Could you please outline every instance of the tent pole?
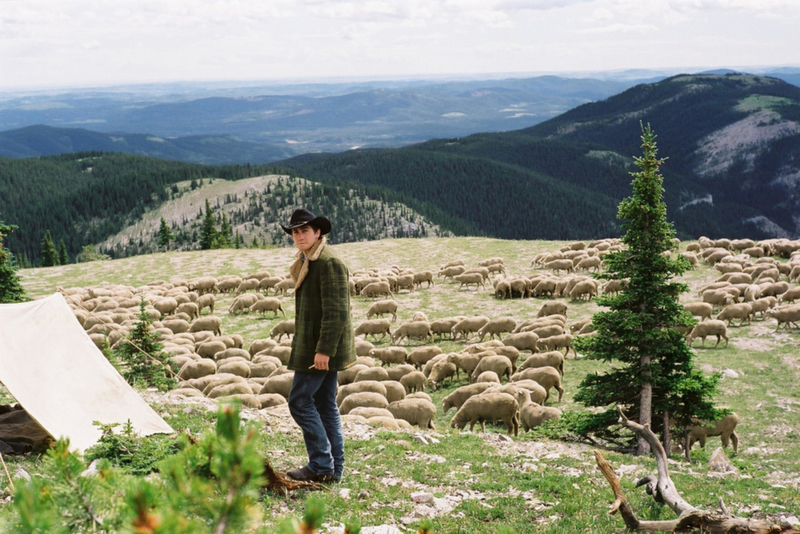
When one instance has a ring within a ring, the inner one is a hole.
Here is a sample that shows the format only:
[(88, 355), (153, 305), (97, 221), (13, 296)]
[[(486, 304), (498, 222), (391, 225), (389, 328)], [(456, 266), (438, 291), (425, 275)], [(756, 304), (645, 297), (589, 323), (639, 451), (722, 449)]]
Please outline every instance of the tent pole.
[(5, 471), (5, 473), (9, 481), (10, 486), (13, 493), (14, 492), (15, 494), (15, 488), (14, 483), (10, 475), (6, 464), (3, 457), (2, 453), (0, 453), (0, 462), (2, 462), (3, 467)]

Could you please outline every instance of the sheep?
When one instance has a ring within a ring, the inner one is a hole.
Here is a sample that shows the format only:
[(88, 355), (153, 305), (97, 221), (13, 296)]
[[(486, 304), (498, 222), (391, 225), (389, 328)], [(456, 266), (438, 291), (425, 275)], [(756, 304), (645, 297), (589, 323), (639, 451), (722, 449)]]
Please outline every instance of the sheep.
[(410, 429), (413, 427), (406, 421), (393, 418), (395, 417), (379, 416), (374, 416), (366, 419), (366, 423), (373, 427), (378, 426), (387, 430), (403, 430)]
[(440, 271), (450, 267), (457, 266), (464, 266), (465, 264), (464, 260), (459, 259), (457, 260), (453, 260), (440, 267)]
[(227, 349), (225, 343), (220, 340), (210, 340), (201, 343), (197, 345), (196, 349), (196, 353), (202, 358), (212, 358), (218, 353), (223, 351)]
[(249, 307), (249, 311), (252, 313), (260, 313), (265, 316), (268, 311), (274, 312), (273, 318), (277, 317), (279, 311), (286, 317), (285, 311), (283, 310), (281, 301), (277, 298), (271, 297), (269, 298), (262, 298)]
[(445, 277), (443, 279), (451, 278), (451, 279), (455, 276), (459, 275), (465, 272), (466, 268), (462, 265), (456, 266), (449, 266), (441, 269), (437, 274), (437, 276)]
[(188, 332), (190, 328), (190, 324), (186, 320), (178, 319), (171, 319), (163, 321), (163, 326), (171, 330), (173, 334)]
[(424, 390), (424, 385), (426, 378), (424, 374), (420, 371), (415, 371), (400, 378), (400, 382), (403, 386), (407, 394)]
[(276, 294), (283, 294), (288, 293), (289, 290), (293, 290), (295, 286), (294, 280), (290, 278), (284, 278), (276, 284), (273, 288)]
[(502, 393), (485, 393), (470, 397), (461, 406), (451, 421), (451, 427), (463, 429), (469, 422), (471, 432), (474, 428), (475, 423), (481, 423), (481, 430), (485, 433), (485, 421), (501, 420), (506, 424), (509, 435), (518, 435), (519, 430), (518, 409), (518, 403), (512, 396)]
[(713, 305), (709, 303), (703, 302), (692, 302), (684, 304), (684, 309), (690, 312), (694, 317), (699, 317), (702, 322), (707, 319), (710, 319), (713, 312)]
[(564, 374), (564, 356), (560, 351), (556, 350), (531, 355), (519, 366), (516, 372), (520, 372), (526, 369), (531, 368), (552, 367), (558, 370), (562, 378)]
[(456, 374), (457, 368), (454, 363), (447, 361), (441, 361), (434, 364), (429, 375), (428, 374), (427, 383), (428, 387), (433, 391), (435, 391), (439, 384), (448, 378), (451, 378)]
[(336, 399), (337, 405), (340, 405), (346, 397), (354, 393), (369, 392), (377, 393), (385, 397), (387, 392), (386, 386), (383, 382), (372, 380), (364, 380), (366, 381), (356, 382), (349, 384), (340, 386), (337, 391)]
[(435, 356), (430, 360), (426, 363), (422, 370), (423, 373), (427, 378), (430, 374), (435, 364), (441, 361), (449, 361), (448, 354), (443, 353)]
[(264, 378), (268, 377), (279, 367), (282, 362), (278, 362), (278, 364), (268, 361), (263, 361), (255, 363), (251, 363), (250, 368), (250, 374), (251, 378)]
[(366, 315), (367, 319), (370, 319), (374, 316), (381, 316), (389, 312), (392, 316), (392, 322), (396, 322), (397, 316), (397, 302), (394, 300), (388, 299), (386, 300), (380, 300), (374, 303), (369, 309)]
[(516, 320), (511, 317), (500, 317), (492, 319), (479, 329), (477, 333), (481, 342), (482, 342), (487, 333), (492, 340), (496, 334), (499, 340), (502, 332), (510, 333), (516, 328)]
[(250, 279), (242, 280), (236, 289), (236, 295), (240, 295), (250, 290), (259, 290), (260, 281), (259, 279), (251, 278)]
[(389, 379), (386, 369), (379, 367), (366, 367), (361, 370), (355, 375), (354, 382), (359, 382), (368, 380), (385, 381)]
[(406, 395), (406, 391), (404, 385), (398, 381), (394, 380), (388, 380), (382, 382), (386, 388), (387, 393), (386, 394), (387, 401), (390, 403), (400, 400), (404, 399)]
[(490, 320), (488, 317), (482, 316), (475, 316), (473, 317), (466, 318), (456, 323), (451, 329), (452, 339), (457, 340), (459, 336), (463, 336), (465, 340), (468, 339), (469, 335), (478, 331)]
[[(175, 311), (178, 306), (177, 300), (171, 297), (168, 297), (157, 300), (152, 306), (163, 316), (171, 315)], [(115, 301), (109, 301), (107, 305), (114, 304), (114, 305), (106, 309), (113, 309), (119, 306)], [(105, 311), (98, 306), (93, 310), (96, 312)]]
[(800, 305), (792, 305), (784, 307), (771, 309), (765, 312), (766, 317), (777, 319), (776, 333), (779, 330), (782, 324), (786, 324), (787, 329), (792, 326), (798, 329), (798, 321), (800, 321)]
[(214, 335), (222, 335), (221, 326), (221, 320), (218, 316), (208, 315), (210, 316), (200, 317), (194, 320), (191, 324), (189, 332), (193, 333), (201, 331), (208, 331), (213, 332)]
[(470, 376), (472, 382), (475, 382), (480, 374), (486, 371), (494, 371), (498, 377), (498, 383), (500, 377), (506, 376), (510, 379), (512, 372), (512, 366), (511, 361), (505, 356), (495, 355), (493, 356), (486, 356), (480, 360)]
[(595, 282), (591, 280), (586, 280), (578, 282), (569, 293), (571, 300), (583, 300), (587, 297), (585, 300), (590, 300), (597, 295), (597, 286)]
[(723, 337), (726, 342), (726, 348), (728, 344), (728, 338), (726, 334), (726, 326), (723, 320), (709, 320), (698, 324), (692, 329), (686, 340), (687, 345), (691, 346), (693, 341), (699, 337), (702, 341), (702, 346), (704, 346), (705, 338), (712, 335), (717, 336), (717, 341), (714, 347), (716, 347), (720, 342)]
[(704, 291), (702, 301), (716, 306), (726, 306), (733, 303), (734, 299), (732, 294), (723, 290), (718, 289), (714, 289), (709, 291)]
[(800, 299), (800, 286), (789, 289), (780, 295), (777, 302), (781, 303), (785, 302), (794, 303), (794, 301)]
[(349, 384), (354, 382), (355, 378), (361, 371), (369, 368), (368, 366), (361, 364), (355, 364), (350, 367), (342, 371), (339, 371), (337, 375), (337, 381), (340, 386)]
[(555, 408), (542, 406), (532, 401), (531, 396), (529, 391), (525, 389), (519, 389), (516, 394), (519, 405), (519, 416), (521, 429), (526, 432), (540, 425), (544, 422), (550, 420), (558, 420), (561, 416), (561, 410)]
[(511, 376), (511, 382), (517, 382), (523, 380), (532, 380), (538, 383), (545, 389), (546, 393), (545, 402), (549, 397), (549, 393), (551, 388), (555, 387), (559, 394), (558, 401), (561, 402), (564, 390), (561, 384), (561, 376), (557, 369), (550, 367), (542, 367), (540, 368), (529, 368), (523, 371), (517, 373)]
[(469, 288), (470, 285), (474, 284), (477, 290), (479, 286), (485, 288), (484, 279), (481, 273), (465, 273), (464, 274), (460, 274), (453, 277), (455, 281), (459, 282), (459, 290), (463, 287)]
[(772, 283), (762, 289), (760, 293), (761, 296), (773, 296), (778, 297), (788, 291), (790, 287), (788, 282), (783, 281), (779, 282)]
[(255, 396), (259, 401), (261, 405), (261, 409), (264, 409), (285, 404), (287, 404), (287, 400), (284, 396), (277, 394), (259, 394)]
[(217, 279), (213, 277), (201, 277), (190, 282), (188, 288), (189, 286), (190, 291), (196, 291), (200, 295), (211, 293), (216, 293), (218, 290)]
[(448, 360), (456, 365), (458, 369), (465, 371), (463, 372), (470, 377), (482, 358), (482, 353), (475, 354), (467, 353), (452, 353), (448, 355)]
[(614, 279), (610, 280), (604, 284), (602, 288), (602, 292), (604, 295), (609, 294), (617, 294), (627, 287), (629, 280), (627, 279)]
[(361, 295), (365, 297), (371, 297), (386, 296), (390, 298), (393, 297), (390, 287), (388, 282), (384, 281), (378, 282), (373, 282), (365, 286), (361, 291)]
[(277, 342), (271, 339), (256, 339), (251, 343), (248, 351), (252, 357), (265, 349), (276, 346)]
[(255, 294), (244, 294), (236, 297), (233, 301), (228, 310), (228, 313), (235, 316), (238, 312), (249, 311), (249, 308), (259, 300), (259, 295)]
[(422, 347), (418, 347), (412, 350), (408, 355), (406, 361), (410, 362), (415, 368), (420, 369), (429, 361), (436, 356), (443, 353), (442, 349), (437, 346), (424, 346)]
[(233, 347), (229, 347), (214, 354), (214, 359), (218, 362), (227, 359), (237, 357), (243, 359), (241, 360), (250, 361), (251, 357), (248, 351), (239, 348)]
[(493, 371), (484, 371), (475, 379), (475, 383), (488, 383), (499, 384), (501, 383), (500, 379), (497, 374)]
[(505, 345), (514, 347), (520, 351), (529, 350), (533, 353), (538, 352), (538, 344), (539, 338), (534, 332), (521, 332), (514, 334), (510, 334), (501, 341)]
[(351, 394), (344, 398), (339, 408), (340, 414), (347, 414), (353, 409), (357, 407), (366, 407), (387, 408), (389, 404), (384, 395), (373, 392), (360, 392)]
[(281, 339), (285, 334), (288, 338), (295, 333), (295, 325), (294, 320), (283, 320), (277, 324), (271, 329), (270, 334), (270, 338), (276, 339), (279, 343)]
[(574, 268), (572, 260), (566, 259), (557, 259), (546, 262), (544, 265), (544, 269), (549, 270), (556, 272), (561, 271), (565, 271), (569, 273), (573, 272)]
[(532, 297), (543, 297), (547, 296), (552, 297), (556, 291), (557, 285), (557, 280), (553, 279), (545, 279), (537, 282), (533, 287), (531, 294)]
[(577, 358), (577, 350), (572, 346), (573, 336), (565, 333), (565, 334), (556, 335), (541, 339), (539, 339), (539, 344), (552, 350), (556, 350), (561, 348), (565, 348), (565, 358), (569, 355), (571, 349)]
[(185, 303), (180, 303), (176, 309), (176, 313), (186, 313), (189, 317), (190, 320), (199, 317), (199, 309), (197, 304), (193, 302), (183, 302)]
[(251, 375), (251, 370), (248, 362), (237, 358), (236, 360), (228, 359), (220, 363), (217, 372), (220, 373), (228, 373), (245, 378), (249, 378)]
[(388, 367), (387, 370), (388, 379), (394, 381), (398, 381), (405, 375), (416, 371), (416, 368), (412, 365), (405, 363), (392, 367)]
[(390, 411), (385, 408), (369, 407), (359, 406), (351, 410), (348, 415), (355, 415), (364, 417), (368, 419), (375, 417), (388, 417), (394, 419), (394, 417)]
[(242, 282), (242, 278), (238, 276), (231, 276), (219, 280), (217, 286), (217, 290), (221, 293), (229, 293), (237, 289)]
[(424, 429), (436, 429), (433, 422), (436, 412), (436, 406), (430, 401), (420, 398), (407, 398), (402, 400), (390, 403), (387, 408), (392, 414), (397, 419), (406, 421), (412, 425), (416, 425)]
[(288, 399), (294, 377), (294, 373), (292, 372), (271, 376), (266, 380), (258, 394), (276, 393), (279, 394)]
[(384, 367), (390, 366), (392, 364), (400, 364), (405, 363), (408, 355), (407, 350), (403, 347), (391, 346), (389, 347), (372, 349), (369, 354), (369, 356), (379, 359)]
[(242, 382), (232, 382), (234, 383), (221, 384), (216, 386), (208, 392), (206, 396), (212, 399), (227, 397), (233, 395), (253, 395), (252, 391), (246, 383)]
[(208, 358), (202, 358), (198, 360), (189, 360), (183, 365), (177, 375), (180, 380), (187, 380), (215, 374), (217, 371), (216, 361)]
[(209, 293), (204, 295), (199, 296), (196, 302), (198, 309), (198, 318), (202, 313), (203, 309), (209, 308), (211, 316), (214, 314), (215, 302), (215, 298), (214, 294)]
[(460, 409), (464, 402), (469, 398), (484, 392), (491, 386), (491, 383), (475, 383), (459, 387), (445, 397), (442, 401), (443, 410), (445, 414), (453, 406), (456, 410)]
[(740, 319), (740, 326), (746, 322), (750, 323), (752, 314), (753, 313), (751, 304), (745, 303), (739, 303), (726, 306), (717, 316), (716, 319), (726, 321), (728, 326), (731, 326), (732, 320), (735, 319)]
[[(353, 334), (357, 337), (363, 335), (365, 340), (370, 335), (378, 342), (382, 341), (387, 334), (392, 338), (391, 323), (386, 319), (377, 319), (373, 320), (368, 320), (363, 322), (356, 327)], [(381, 335), (380, 339), (376, 338), (379, 334)]]
[(777, 301), (776, 301), (775, 297), (766, 297), (757, 299), (749, 303), (751, 305), (752, 313), (752, 317), (754, 317), (760, 313), (763, 319), (765, 316), (765, 312), (774, 306)]
[(720, 436), (723, 447), (727, 448), (729, 442), (732, 443), (734, 452), (738, 452), (738, 444), (739, 442), (738, 435), (734, 432), (739, 420), (737, 413), (730, 413), (718, 421), (710, 423), (702, 423), (690, 426), (688, 430), (688, 446), (690, 450), (694, 443), (699, 441), (702, 448), (704, 448), (706, 439), (708, 437)]
[(404, 275), (398, 276), (394, 279), (394, 287), (395, 291), (399, 293), (399, 291), (405, 289), (412, 293), (415, 289), (414, 278), (413, 274), (408, 274)]
[(552, 315), (562, 315), (566, 317), (567, 313), (567, 304), (563, 302), (559, 301), (545, 302), (542, 307), (538, 312), (536, 317), (542, 317)]
[(464, 319), (464, 317), (460, 316), (458, 317), (453, 317), (438, 319), (431, 322), (431, 331), (432, 335), (438, 335), (440, 340), (446, 335), (452, 337), (452, 327), (460, 321)]
[(393, 343), (397, 344), (405, 338), (409, 339), (414, 338), (426, 341), (429, 339), (433, 343), (433, 336), (430, 330), (430, 323), (426, 321), (412, 321), (403, 324), (395, 330), (391, 337)]
[(268, 294), (270, 289), (274, 289), (276, 285), (282, 281), (283, 279), (279, 277), (266, 277), (261, 279), (259, 283), (258, 290), (264, 292), (264, 294)]
[(559, 323), (544, 326), (532, 325), (521, 330), (523, 332), (532, 332), (536, 334), (541, 340), (550, 337), (560, 335), (565, 333), (563, 325)]
[(422, 282), (427, 282), (427, 288), (434, 284), (433, 277), (434, 279), (434, 275), (432, 271), (426, 270), (427, 271), (422, 271), (413, 275), (413, 279), (415, 287), (421, 287)]

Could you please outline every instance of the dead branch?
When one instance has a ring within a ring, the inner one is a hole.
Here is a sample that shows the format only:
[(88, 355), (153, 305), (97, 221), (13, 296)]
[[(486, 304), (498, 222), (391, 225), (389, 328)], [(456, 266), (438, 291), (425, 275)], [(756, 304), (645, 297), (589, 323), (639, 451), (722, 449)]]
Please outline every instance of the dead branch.
[(657, 462), (658, 478), (651, 476), (640, 480), (637, 486), (645, 485), (648, 493), (654, 496), (657, 501), (663, 500), (680, 517), (671, 521), (641, 521), (637, 519), (612, 468), (599, 451), (594, 451), (599, 469), (609, 483), (616, 499), (608, 512), (613, 514), (619, 511), (629, 531), (638, 532), (661, 532), (719, 534), (800, 534), (800, 530), (788, 525), (782, 525), (763, 520), (749, 519), (732, 516), (728, 513), (724, 503), (720, 501), (721, 513), (713, 512), (697, 509), (682, 498), (670, 478), (668, 468), (666, 452), (657, 438), (648, 427), (628, 420), (619, 407), (620, 423), (634, 432), (649, 444)]
[(288, 495), (288, 493), (299, 489), (320, 490), (329, 489), (323, 484), (314, 482), (296, 481), (286, 477), (280, 473), (275, 471), (271, 465), (268, 459), (264, 458), (264, 464), (265, 468), (264, 475), (267, 480), (267, 482), (264, 488), (272, 492), (284, 495)]

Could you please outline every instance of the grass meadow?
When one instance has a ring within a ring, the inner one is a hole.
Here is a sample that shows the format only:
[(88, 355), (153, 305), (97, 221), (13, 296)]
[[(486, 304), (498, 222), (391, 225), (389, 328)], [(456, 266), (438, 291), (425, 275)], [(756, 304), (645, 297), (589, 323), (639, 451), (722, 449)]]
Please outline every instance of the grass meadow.
[[(344, 479), (324, 494), (327, 504), (327, 532), (336, 532), (342, 518), (357, 516), (364, 528), (391, 524), (401, 531), (412, 531), (422, 518), (431, 517), (436, 533), (494, 533), (504, 527), (514, 532), (561, 533), (605, 533), (625, 531), (621, 518), (606, 514), (613, 497), (608, 484), (596, 468), (590, 445), (550, 440), (535, 432), (507, 438), (504, 426), (487, 424), (486, 433), (451, 430), (449, 422), (455, 412), (441, 413), (441, 399), (466, 379), (430, 393), (438, 408), (435, 431), (390, 432), (350, 423), (345, 424), (347, 464)], [(675, 454), (670, 465), (672, 476), (683, 496), (696, 507), (716, 509), (721, 498), (733, 515), (800, 517), (800, 330), (775, 332), (775, 320), (756, 320), (750, 325), (729, 327), (730, 344), (713, 348), (695, 343), (698, 364), (705, 372), (727, 371), (717, 402), (740, 415), (738, 455), (727, 449), (737, 473), (713, 475), (706, 466), (713, 451), (721, 444), (718, 438), (710, 438), (705, 450), (695, 446), (690, 464)], [(284, 275), (293, 259), (293, 248), (163, 253), (124, 259), (21, 271), (23, 283), (30, 297), (46, 296), (60, 287), (124, 284), (139, 286), (155, 280), (185, 279), (202, 275), (243, 274), (263, 269)], [(351, 269), (396, 266), (435, 271), (449, 260), (462, 259), (470, 266), (487, 257), (500, 256), (511, 275), (531, 275), (530, 261), (536, 253), (558, 249), (565, 243), (550, 241), (510, 241), (481, 238), (442, 238), (434, 239), (404, 239), (333, 245)], [(536, 315), (544, 299), (496, 300), (490, 289), (458, 291), (458, 284), (437, 281), (435, 286), (397, 295), (399, 324), (421, 310), (431, 319), (455, 315), (513, 316), (519, 321)], [(278, 470), (288, 470), (303, 464), (306, 458), (302, 438), (285, 409), (278, 408), (245, 414), (262, 425), (263, 450)], [(672, 519), (672, 511), (656, 504), (634, 483), (641, 477), (656, 472), (654, 459), (607, 452), (636, 513), (643, 519)], [(213, 410), (189, 410), (173, 396), (146, 393), (147, 398), (176, 427), (198, 432), (213, 422)], [(273, 319), (247, 315), (231, 316), (226, 312), (232, 296), (218, 296), (217, 313), (223, 320), (223, 333), (240, 333), (247, 342), (265, 336), (282, 317)], [(580, 357), (566, 361), (563, 402), (547, 401), (565, 411), (583, 409), (572, 399), (583, 376), (602, 367), (599, 363)], [(302, 513), (305, 494), (263, 496), (263, 522), (268, 529), (288, 514)], [(720, 275), (715, 270), (702, 266), (684, 276), (692, 291), (681, 298), (698, 301), (696, 289)], [(599, 309), (594, 302), (569, 302), (568, 325), (591, 315)], [(39, 460), (30, 456), (6, 458), (12, 473), (18, 465), (35, 474)], [(355, 321), (363, 319), (371, 302), (360, 297), (352, 298)], [(437, 342), (446, 352), (462, 349), (464, 342)], [(293, 297), (282, 297), (288, 318), (293, 317)], [(434, 495), (417, 503), (412, 496), (422, 492)]]

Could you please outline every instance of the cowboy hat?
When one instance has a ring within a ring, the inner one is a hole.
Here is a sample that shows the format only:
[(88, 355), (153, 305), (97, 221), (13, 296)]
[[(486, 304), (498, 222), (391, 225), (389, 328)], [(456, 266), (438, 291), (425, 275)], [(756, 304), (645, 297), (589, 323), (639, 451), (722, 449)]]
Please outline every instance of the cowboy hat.
[(286, 233), (291, 234), (293, 229), (308, 225), (320, 229), (321, 235), (325, 235), (331, 231), (331, 222), (325, 217), (321, 216), (317, 216), (312, 212), (305, 208), (297, 208), (292, 214), (288, 226), (280, 225)]

